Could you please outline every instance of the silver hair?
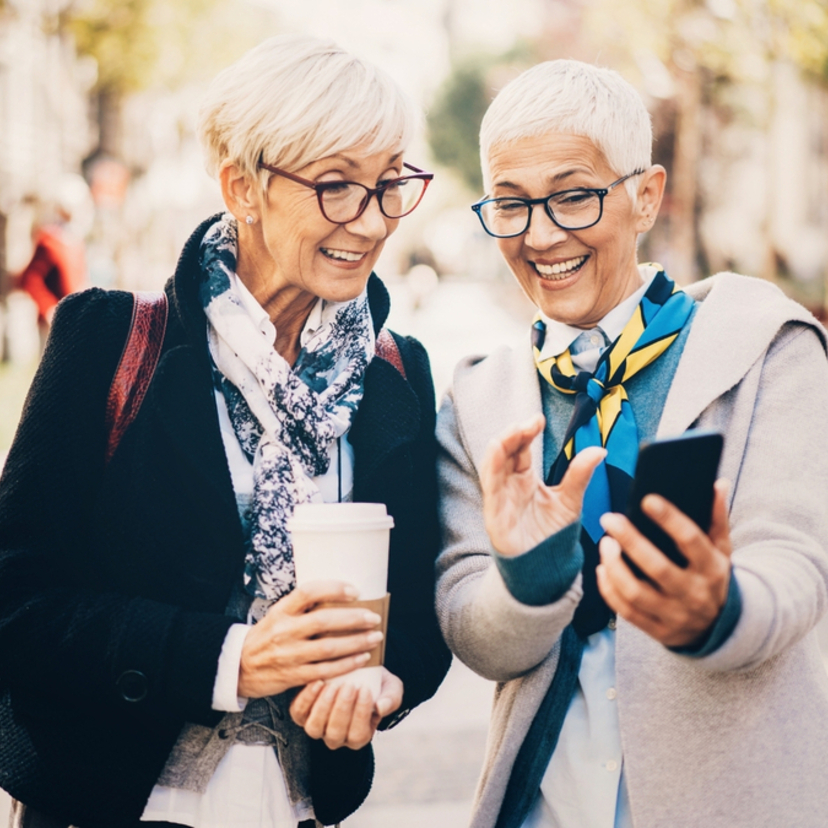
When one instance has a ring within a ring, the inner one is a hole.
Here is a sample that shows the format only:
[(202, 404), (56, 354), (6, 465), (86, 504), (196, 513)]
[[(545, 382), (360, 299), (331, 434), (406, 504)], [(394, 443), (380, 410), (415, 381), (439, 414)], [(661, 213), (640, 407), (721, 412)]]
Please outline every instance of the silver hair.
[[(561, 59), (542, 63), (524, 72), (505, 86), (497, 95), (484, 116), (480, 131), (480, 151), (484, 180), (489, 188), (488, 160), (493, 147), (549, 133), (563, 133), (587, 137), (602, 153), (610, 166), (619, 177), (640, 168), (646, 169), (651, 165), (652, 145), (652, 129), (650, 117), (638, 92), (617, 72), (578, 61)], [(634, 202), (637, 190), (638, 179), (629, 179), (625, 185)]]
[(367, 154), (383, 151), (404, 151), (417, 125), (418, 113), (411, 101), (391, 78), (375, 66), (352, 55), (331, 41), (303, 35), (287, 35), (267, 39), (220, 73), (210, 84), (198, 115), (198, 135), (205, 151), (207, 171), (215, 177), (223, 161), (230, 160), (254, 181), (257, 177), (264, 188), (270, 175), (258, 169), (259, 160), (295, 172), (315, 160), (358, 147)]

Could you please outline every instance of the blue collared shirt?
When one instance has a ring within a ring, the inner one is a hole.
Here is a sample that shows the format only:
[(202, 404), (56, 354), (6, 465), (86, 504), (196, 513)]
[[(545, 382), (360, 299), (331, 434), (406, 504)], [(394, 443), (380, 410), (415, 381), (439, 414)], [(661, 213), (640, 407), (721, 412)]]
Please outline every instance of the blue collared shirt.
[[(578, 676), (578, 687), (571, 702), (555, 749), (541, 784), (541, 794), (522, 828), (633, 828), (623, 777), (623, 757), (615, 687), (615, 622), (611, 626), (590, 636), (585, 644)], [(603, 318), (595, 328), (585, 331), (545, 318), (547, 330), (541, 357), (556, 356), (569, 348), (575, 368), (592, 372), (602, 353), (623, 330), (652, 280), (654, 273), (642, 272), (642, 286)]]

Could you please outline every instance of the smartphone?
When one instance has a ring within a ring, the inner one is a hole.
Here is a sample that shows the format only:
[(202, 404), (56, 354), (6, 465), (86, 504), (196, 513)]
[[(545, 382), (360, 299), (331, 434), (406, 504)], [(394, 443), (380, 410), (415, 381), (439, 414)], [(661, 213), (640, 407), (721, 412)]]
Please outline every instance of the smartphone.
[[(641, 511), (641, 500), (646, 494), (654, 493), (664, 497), (694, 521), (704, 532), (708, 532), (711, 524), (715, 482), (723, 445), (723, 434), (708, 430), (691, 430), (677, 437), (652, 440), (641, 443), (626, 513), (636, 528), (677, 565), (683, 568), (687, 567), (687, 560), (670, 537)], [(623, 553), (626, 562), (637, 577), (647, 579), (641, 569)]]

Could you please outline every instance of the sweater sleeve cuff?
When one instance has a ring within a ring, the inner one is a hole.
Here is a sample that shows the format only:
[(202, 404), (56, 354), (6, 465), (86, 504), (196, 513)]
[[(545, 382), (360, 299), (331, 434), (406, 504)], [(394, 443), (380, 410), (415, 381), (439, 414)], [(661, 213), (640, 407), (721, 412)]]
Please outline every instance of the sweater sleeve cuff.
[(726, 600), (719, 615), (701, 641), (692, 646), (668, 648), (674, 652), (698, 658), (709, 655), (718, 649), (729, 637), (733, 631), (740, 617), (742, 609), (741, 593), (732, 566)]
[(494, 551), (493, 557), (500, 573), (511, 595), (521, 603), (531, 606), (540, 606), (550, 604), (561, 598), (571, 586), (583, 566), (584, 558), (580, 543), (580, 522), (576, 521), (552, 535), (528, 551), (516, 556), (504, 556)]
[(238, 712), (245, 709), (247, 699), (238, 696), (239, 667), (244, 642), (250, 627), (244, 624), (233, 624), (228, 631), (222, 647), (218, 662), (216, 678), (213, 690), (212, 708), (219, 711), (232, 712)]

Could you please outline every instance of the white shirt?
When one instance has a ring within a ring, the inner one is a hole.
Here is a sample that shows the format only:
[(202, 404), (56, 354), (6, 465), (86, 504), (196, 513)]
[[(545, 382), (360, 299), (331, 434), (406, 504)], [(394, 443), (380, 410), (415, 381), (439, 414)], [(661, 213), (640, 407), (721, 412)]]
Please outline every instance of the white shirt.
[[(615, 684), (615, 632), (613, 623), (609, 627), (588, 637), (584, 647), (578, 678), (578, 686), (568, 709), (558, 741), (541, 784), (541, 794), (522, 828), (633, 828), (623, 773), (623, 759)], [(607, 314), (592, 331), (585, 331), (542, 316), (547, 330), (540, 358), (555, 356), (567, 350), (576, 338), (594, 336), (595, 347), (572, 355), (573, 363), (580, 370), (593, 371), (602, 353), (622, 332), (657, 272), (652, 266), (639, 266), (643, 282), (641, 287)]]
[[(295, 813), (289, 801), (284, 779), (274, 747), (233, 743), (221, 760), (204, 793), (200, 793), (155, 785), (140, 820), (178, 823), (193, 828), (296, 828), (298, 822), (311, 817), (311, 813)], [(213, 693), (212, 706), (215, 711), (237, 712), (243, 710), (247, 700), (237, 696), (239, 668), (244, 641), (250, 624), (234, 624), (228, 631), (220, 653)], [(253, 491), (253, 470), (236, 437), (221, 390), (215, 391), (221, 433), (241, 519), (247, 528)], [(343, 499), (350, 496), (353, 484), (353, 450), (345, 435), (328, 449), (331, 460), (327, 473), (313, 478), (325, 502), (337, 502), (341, 491)], [(242, 302), (269, 343), (275, 346), (276, 330), (267, 313), (240, 281), (238, 287)], [(300, 343), (303, 347), (321, 324), (322, 299), (312, 309), (300, 335)]]

